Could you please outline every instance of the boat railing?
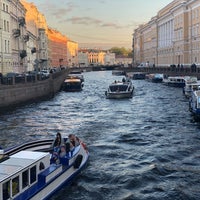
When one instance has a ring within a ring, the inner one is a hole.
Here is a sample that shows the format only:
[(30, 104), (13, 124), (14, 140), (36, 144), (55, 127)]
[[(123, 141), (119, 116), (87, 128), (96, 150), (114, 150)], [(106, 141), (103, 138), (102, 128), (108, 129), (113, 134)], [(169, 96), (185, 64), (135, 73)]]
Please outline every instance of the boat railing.
[[(50, 147), (53, 141), (53, 139), (43, 139), (45, 140), (40, 140), (28, 142), (20, 145), (15, 146), (11, 148), (6, 148), (8, 149), (2, 150), (0, 152), (0, 157), (3, 156), (9, 156), (14, 154), (22, 150), (33, 149), (37, 150), (37, 149), (41, 151), (47, 151), (45, 152), (51, 151), (52, 147), (51, 149)], [(43, 146), (44, 148), (45, 149), (38, 148), (40, 147)]]

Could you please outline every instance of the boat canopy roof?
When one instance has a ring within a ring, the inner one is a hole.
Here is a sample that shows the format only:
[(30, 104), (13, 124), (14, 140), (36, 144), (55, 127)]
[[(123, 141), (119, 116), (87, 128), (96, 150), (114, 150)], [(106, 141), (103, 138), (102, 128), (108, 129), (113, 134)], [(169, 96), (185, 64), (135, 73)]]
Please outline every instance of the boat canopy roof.
[(65, 83), (69, 82), (69, 83), (73, 82), (77, 82), (78, 83), (82, 81), (78, 78), (76, 78), (72, 77), (74, 78), (69, 78), (65, 79), (64, 83), (65, 81)]
[(28, 167), (37, 162), (43, 158), (49, 155), (48, 153), (41, 152), (25, 151), (21, 151), (11, 156), (6, 160), (0, 163), (0, 182), (1, 182), (10, 177), (11, 177), (19, 172), (24, 169)]

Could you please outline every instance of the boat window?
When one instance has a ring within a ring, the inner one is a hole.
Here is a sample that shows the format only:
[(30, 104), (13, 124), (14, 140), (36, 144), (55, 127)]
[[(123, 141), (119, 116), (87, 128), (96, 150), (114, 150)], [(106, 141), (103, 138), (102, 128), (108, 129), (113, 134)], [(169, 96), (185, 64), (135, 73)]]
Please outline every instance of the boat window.
[(23, 172), (22, 175), (22, 188), (24, 188), (28, 186), (29, 182), (29, 177), (28, 170), (27, 170)]
[(3, 200), (11, 199), (10, 198), (10, 181), (8, 181), (4, 183), (3, 186)]
[(111, 92), (120, 91), (126, 91), (127, 89), (127, 85), (115, 85), (117, 86), (114, 85), (112, 86), (110, 86), (110, 88)]
[(13, 179), (12, 180), (12, 196), (15, 196), (18, 192), (19, 194), (19, 176), (18, 176)]
[(41, 170), (45, 169), (45, 166), (43, 162), (40, 162), (39, 169)]
[(36, 181), (36, 166), (35, 166), (31, 168), (30, 171), (30, 182), (31, 184)]

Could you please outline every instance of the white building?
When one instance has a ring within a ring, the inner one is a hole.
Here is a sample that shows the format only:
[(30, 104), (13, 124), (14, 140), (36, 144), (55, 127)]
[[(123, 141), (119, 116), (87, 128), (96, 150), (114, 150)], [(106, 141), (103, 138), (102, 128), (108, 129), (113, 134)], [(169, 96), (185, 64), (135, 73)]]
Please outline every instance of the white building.
[[(8, 1), (6, 2), (10, 2), (10, 12), (9, 10), (10, 16), (10, 29), (11, 37), (10, 44), (12, 51), (11, 53), (12, 57), (12, 62), (11, 66), (12, 70), (9, 69), (11, 68), (5, 67), (10, 70), (6, 70), (8, 71), (12, 71), (22, 73), (26, 71), (27, 69), (27, 58), (26, 60), (27, 53), (26, 48), (27, 50), (27, 44), (26, 46), (27, 40), (27, 35), (25, 17), (26, 10), (20, 2), (19, 0), (11, 0), (13, 1)], [(5, 66), (9, 64), (4, 63), (4, 67)]]
[(11, 45), (11, 39), (10, 41), (12, 30), (11, 32), (10, 26), (11, 22), (9, 13), (10, 11), (10, 1), (8, 0), (2, 0), (0, 6), (1, 4), (0, 15), (0, 23), (1, 21), (0, 28), (0, 67), (0, 72), (4, 74), (12, 70), (11, 65), (12, 60), (11, 53), (11, 48), (10, 43)]
[(88, 67), (89, 66), (88, 53), (83, 51), (79, 51), (78, 54), (78, 59), (79, 67)]
[(114, 65), (116, 63), (115, 58), (115, 53), (113, 53), (107, 52), (104, 57), (104, 61), (105, 65)]

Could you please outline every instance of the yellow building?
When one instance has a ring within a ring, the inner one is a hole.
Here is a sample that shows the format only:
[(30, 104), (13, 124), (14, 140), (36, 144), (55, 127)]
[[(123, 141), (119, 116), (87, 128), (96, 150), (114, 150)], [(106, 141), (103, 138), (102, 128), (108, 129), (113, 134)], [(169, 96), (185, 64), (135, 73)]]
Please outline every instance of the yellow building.
[(74, 66), (78, 66), (78, 43), (71, 40), (68, 40), (67, 43), (67, 52), (68, 66), (70, 67)]
[(89, 64), (92, 65), (104, 65), (105, 63), (105, 55), (106, 53), (102, 51), (98, 50), (91, 50), (89, 51), (88, 52), (88, 56)]
[(148, 23), (141, 25), (136, 29), (134, 30), (133, 37), (133, 50), (134, 54), (133, 63), (135, 64), (144, 63), (148, 63), (151, 67), (151, 65), (160, 66), (169, 66), (173, 64), (178, 65), (182, 64), (185, 66), (190, 66), (193, 62), (200, 66), (200, 34), (199, 36), (200, 28), (200, 0), (174, 0), (169, 4), (159, 11), (156, 16), (151, 19)]

